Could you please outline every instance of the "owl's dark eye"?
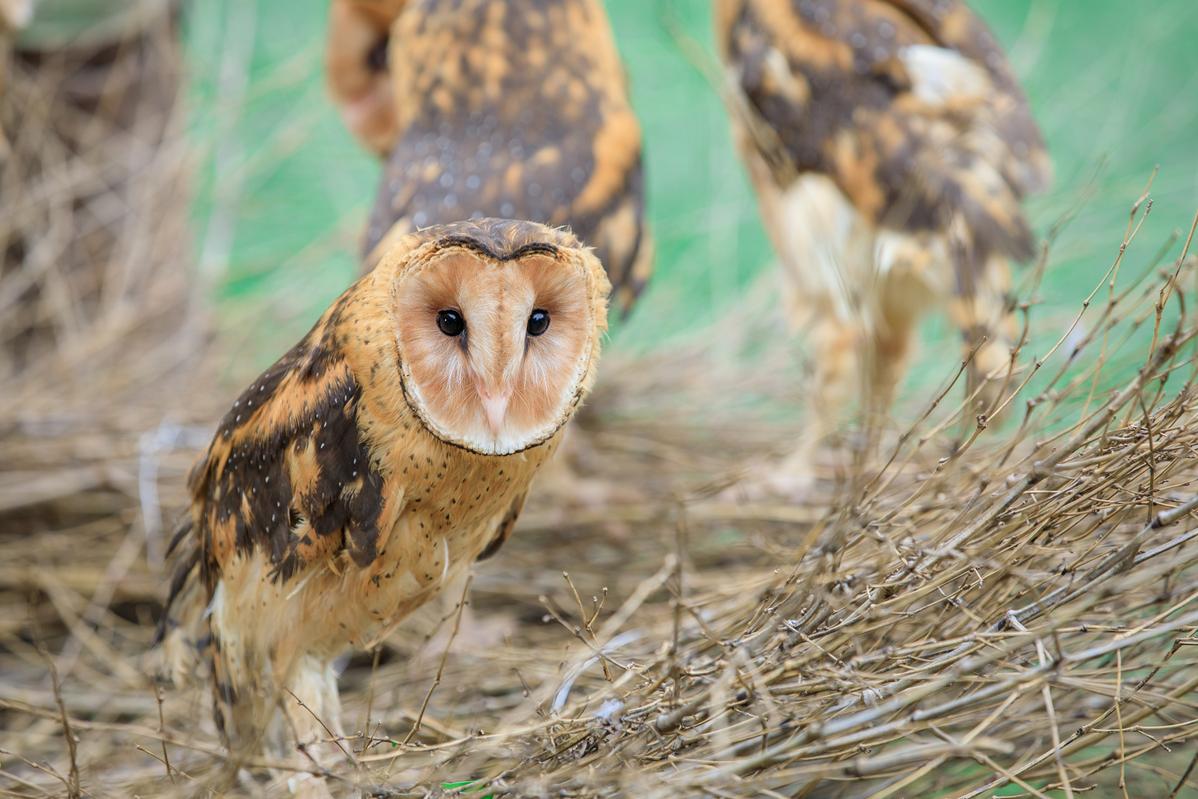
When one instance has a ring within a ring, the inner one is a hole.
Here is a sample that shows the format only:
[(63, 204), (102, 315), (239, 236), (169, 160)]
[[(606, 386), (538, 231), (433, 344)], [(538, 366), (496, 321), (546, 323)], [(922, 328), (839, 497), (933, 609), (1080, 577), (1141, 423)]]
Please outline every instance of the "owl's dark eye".
[(540, 309), (534, 309), (529, 318), (527, 326), (527, 333), (531, 336), (540, 336), (548, 329), (550, 322), (550, 317), (547, 311)]
[(458, 336), (464, 332), (466, 327), (466, 323), (463, 317), (458, 311), (451, 309), (445, 309), (438, 312), (437, 319), (437, 324), (441, 332), (446, 335), (452, 337)]

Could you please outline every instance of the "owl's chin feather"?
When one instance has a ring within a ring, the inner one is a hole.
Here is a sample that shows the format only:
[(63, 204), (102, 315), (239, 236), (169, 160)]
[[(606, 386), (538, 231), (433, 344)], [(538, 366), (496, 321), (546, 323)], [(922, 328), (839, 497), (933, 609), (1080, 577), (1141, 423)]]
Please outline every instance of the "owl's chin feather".
[(581, 402), (584, 393), (589, 357), (579, 359), (568, 387), (557, 399), (555, 407), (541, 417), (541, 421), (530, 423), (522, 421), (514, 415), (510, 415), (495, 429), (487, 416), (483, 402), (471, 393), (462, 398), (462, 407), (452, 408), (452, 420), (441, 417), (426, 399), (406, 363), (401, 369), (402, 387), (408, 404), (428, 432), (441, 441), (481, 455), (502, 456), (516, 454), (544, 444), (558, 434)]

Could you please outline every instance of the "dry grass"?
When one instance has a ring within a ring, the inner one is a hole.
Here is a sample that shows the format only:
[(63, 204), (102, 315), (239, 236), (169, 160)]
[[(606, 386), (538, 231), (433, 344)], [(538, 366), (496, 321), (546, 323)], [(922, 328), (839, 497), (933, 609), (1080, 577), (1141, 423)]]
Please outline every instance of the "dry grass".
[(164, 18), (128, 41), (106, 47), (45, 53), (14, 50), (0, 33), (0, 131), (0, 199), (0, 384), (0, 513), (13, 514), (59, 500), (102, 513), (120, 506), (121, 497), (136, 496), (137, 434), (153, 426), (195, 364), (203, 326), (188, 282), (187, 147), (181, 134), (180, 55), (173, 21)]
[[(1194, 384), (1196, 321), (1184, 304), (1196, 270), (1183, 256), (1161, 265), (1125, 253), (1150, 205), (1141, 201), (1132, 212), (1123, 248), (1051, 352), (1024, 352), (1009, 384), (1005, 427), (963, 417), (960, 385), (950, 378), (909, 428), (851, 437), (807, 504), (738, 504), (717, 500), (715, 491), (744, 458), (771, 448), (792, 431), (765, 410), (793, 400), (803, 386), (766, 321), (735, 342), (724, 327), (658, 355), (608, 358), (591, 417), (594, 470), (631, 498), (615, 507), (569, 508), (547, 495), (532, 504), (514, 541), (475, 575), (471, 604), (496, 635), (460, 638), (449, 653), (426, 639), (439, 626), (418, 618), (374, 651), (349, 660), (342, 681), (353, 760), (329, 778), (340, 795), (356, 784), (394, 795), (437, 795), (450, 782), (477, 780), (496, 796), (1009, 796), (1193, 796), (1198, 704), (1198, 397)], [(188, 392), (199, 338), (179, 253), (186, 251), (176, 184), (184, 164), (175, 122), (136, 127), (90, 114), (90, 145), (55, 148), (59, 138), (11, 134), (12, 113), (31, 120), (49, 95), (22, 87), (18, 60), (5, 110), (12, 152), (2, 171), (4, 197), (30, 197), (4, 216), (5, 270), (0, 286), (4, 387), (0, 418), (0, 793), (18, 796), (139, 796), (286, 791), (281, 784), (221, 785), (221, 751), (203, 692), (162, 694), (147, 677), (144, 660), (163, 587), (160, 530), (181, 502), (184, 473), (200, 438), (186, 422), (215, 416), (206, 396)], [(96, 180), (133, 205), (162, 214), (107, 217), (88, 200)], [(1112, 388), (1107, 365), (1124, 340), (1143, 348), (1143, 367)], [(109, 145), (147, 158), (114, 180)], [(99, 225), (99, 244), (82, 244), (88, 225)]]

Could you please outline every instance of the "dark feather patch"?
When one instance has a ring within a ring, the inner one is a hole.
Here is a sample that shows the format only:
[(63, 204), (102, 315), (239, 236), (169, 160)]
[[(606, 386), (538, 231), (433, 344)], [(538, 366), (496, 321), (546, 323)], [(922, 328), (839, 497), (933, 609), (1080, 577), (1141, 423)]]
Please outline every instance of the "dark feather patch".
[[(346, 547), (356, 563), (363, 566), (374, 559), (384, 484), (357, 426), (357, 410), (362, 388), (348, 375), (327, 384), (313, 403), (279, 429), (248, 429), (250, 416), (267, 403), (285, 400), (275, 396), (289, 375), (295, 376), (294, 391), (320, 379), (341, 363), (335, 330), (345, 303), (344, 297), (310, 333), (243, 393), (222, 423), (218, 438), (202, 465), (192, 475), (192, 489), (200, 504), (196, 516), (207, 557), (206, 572), (213, 570), (215, 530), (231, 525), (236, 550), (248, 554), (260, 547), (269, 554), (275, 580), (288, 580), (305, 565), (294, 530), (306, 518), (318, 537), (339, 536), (332, 551)], [(288, 465), (288, 452), (303, 453), (313, 446), (317, 475), (301, 494), (296, 492)], [(227, 457), (218, 443), (227, 442)]]
[[(168, 630), (176, 623), (172, 615), (175, 610), (175, 603), (189, 582), (194, 576), (200, 563), (201, 554), (198, 547), (190, 551), (177, 564), (169, 587), (162, 614), (155, 632), (154, 645), (162, 644)], [(172, 547), (179, 540), (176, 536), (176, 541), (172, 543)], [(190, 533), (190, 525), (185, 528)]]

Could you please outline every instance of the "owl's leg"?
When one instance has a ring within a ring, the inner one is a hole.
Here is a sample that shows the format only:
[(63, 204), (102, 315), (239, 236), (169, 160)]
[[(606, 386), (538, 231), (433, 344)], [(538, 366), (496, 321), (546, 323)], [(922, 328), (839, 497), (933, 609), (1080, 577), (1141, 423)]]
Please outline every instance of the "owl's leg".
[[(263, 770), (262, 761), (289, 762), (295, 750), (280, 707), (279, 687), (269, 666), (269, 656), (244, 649), (242, 637), (232, 627), (214, 624), (210, 640), (212, 683), (215, 722), (226, 750), (224, 778), (228, 786), (238, 785), (251, 794), (262, 793), (267, 779), (285, 783), (296, 771), (276, 772)], [(308, 767), (301, 762), (296, 764), (300, 769)]]
[[(302, 655), (291, 667), (278, 700), (287, 721), (293, 743), (291, 758), (299, 768), (317, 772), (330, 771), (338, 764), (353, 759), (341, 725), (341, 706), (337, 685), (337, 676), (332, 661), (315, 655)], [(325, 780), (318, 774), (298, 772), (289, 776), (287, 781), (293, 795), (317, 799), (332, 795)]]
[(809, 340), (815, 361), (809, 418), (793, 450), (779, 465), (778, 473), (773, 482), (783, 493), (794, 495), (810, 486), (817, 474), (816, 459), (819, 448), (846, 418), (861, 385), (862, 353), (866, 337), (864, 320), (848, 320), (832, 314), (818, 316)]
[(970, 410), (973, 415), (989, 417), (992, 421), (997, 409), (1012, 386), (1014, 368), (1011, 351), (1016, 333), (1016, 324), (1009, 296), (1010, 273), (1007, 261), (999, 257), (990, 257), (983, 274), (971, 293), (955, 298), (951, 306), (951, 315), (961, 334), (964, 353), (975, 352), (968, 368), (967, 396), (975, 397)]
[[(782, 266), (788, 322), (794, 330), (808, 330), (815, 371), (804, 428), (791, 451), (780, 461), (759, 465), (741, 484), (725, 493), (730, 498), (769, 495), (800, 499), (809, 493), (816, 474), (815, 456), (830, 433), (844, 420), (860, 395), (862, 356), (872, 326), (870, 297), (874, 289), (871, 251), (875, 235), (871, 224), (864, 220), (836, 183), (826, 176), (807, 172), (784, 188), (777, 185), (771, 170), (762, 158), (750, 154), (747, 160), (751, 177), (757, 189), (762, 215)], [(752, 148), (742, 139), (742, 147), (752, 154)]]
[(919, 320), (936, 298), (923, 278), (901, 266), (895, 265), (881, 283), (876, 300), (875, 320), (866, 354), (869, 364), (866, 377), (865, 393), (867, 400), (864, 410), (868, 420), (875, 424), (883, 424), (887, 418), (899, 384), (906, 372), (914, 346)]
[(208, 623), (207, 658), (210, 663), (215, 722), (227, 749), (230, 769), (235, 774), (249, 762), (259, 758), (265, 753), (280, 750), (284, 731), (278, 721), (276, 699), (277, 687), (274, 681), (268, 655), (253, 645), (254, 637), (241, 623), (247, 620), (235, 601), (230, 602), (228, 586), (223, 582), (217, 586), (208, 609)]
[(261, 779), (267, 776), (261, 768), (262, 760), (294, 766), (269, 772), (276, 783), (286, 783), (297, 796), (322, 797), (329, 795), (320, 775), (341, 759), (339, 746), (332, 739), (340, 736), (340, 705), (336, 688), (336, 676), (329, 660), (303, 654), (308, 636), (303, 625), (292, 624), (295, 618), (263, 569), (263, 559), (259, 557), (239, 564), (217, 587), (209, 606), (210, 654), (216, 721), (227, 749), (230, 779)]
[(816, 316), (809, 340), (815, 364), (809, 404), (802, 431), (783, 457), (754, 464), (738, 481), (723, 492), (723, 498), (735, 501), (758, 500), (770, 497), (801, 501), (809, 496), (818, 476), (817, 456), (826, 439), (847, 416), (847, 408), (853, 407), (860, 385), (861, 353), (864, 337), (864, 325), (859, 321), (844, 319), (829, 313)]

